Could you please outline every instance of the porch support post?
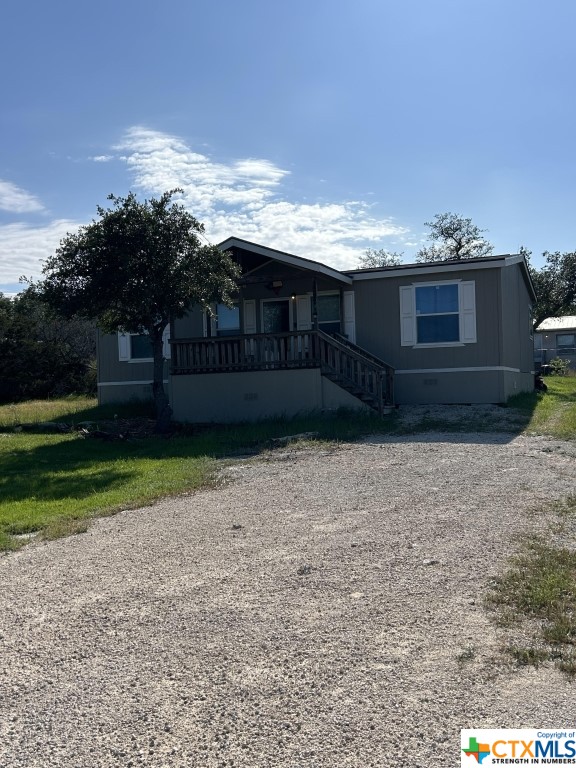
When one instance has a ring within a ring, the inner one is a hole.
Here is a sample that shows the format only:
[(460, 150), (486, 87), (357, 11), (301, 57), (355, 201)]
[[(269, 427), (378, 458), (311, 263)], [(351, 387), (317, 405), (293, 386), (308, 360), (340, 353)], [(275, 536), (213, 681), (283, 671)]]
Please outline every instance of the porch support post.
[(317, 282), (316, 278), (313, 278), (312, 306), (312, 327), (314, 331), (318, 330), (318, 320), (317, 299), (318, 297)]

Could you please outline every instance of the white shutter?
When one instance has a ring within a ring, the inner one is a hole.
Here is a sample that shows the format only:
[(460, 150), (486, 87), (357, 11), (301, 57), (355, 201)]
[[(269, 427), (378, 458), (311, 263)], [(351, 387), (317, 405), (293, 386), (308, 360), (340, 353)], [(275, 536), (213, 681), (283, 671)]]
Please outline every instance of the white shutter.
[(460, 288), (460, 341), (464, 343), (473, 343), (477, 342), (476, 325), (475, 294), (475, 281), (464, 281), (459, 284)]
[(163, 355), (164, 359), (171, 359), (171, 349), (169, 341), (170, 341), (170, 324), (168, 324), (164, 330), (162, 339), (163, 343)]
[(245, 300), (243, 306), (243, 323), (244, 327), (243, 330), (244, 334), (254, 334), (257, 332), (256, 321), (256, 300)]
[(351, 343), (356, 343), (355, 322), (355, 295), (354, 291), (343, 291), (343, 328), (344, 334)]
[(412, 346), (417, 343), (416, 332), (415, 299), (415, 294), (413, 286), (400, 287), (400, 320), (401, 346)]
[(297, 325), (297, 330), (302, 331), (311, 330), (312, 326), (311, 303), (310, 296), (304, 295), (296, 297)]
[(119, 361), (128, 361), (131, 359), (131, 355), (130, 334), (118, 332), (118, 341)]

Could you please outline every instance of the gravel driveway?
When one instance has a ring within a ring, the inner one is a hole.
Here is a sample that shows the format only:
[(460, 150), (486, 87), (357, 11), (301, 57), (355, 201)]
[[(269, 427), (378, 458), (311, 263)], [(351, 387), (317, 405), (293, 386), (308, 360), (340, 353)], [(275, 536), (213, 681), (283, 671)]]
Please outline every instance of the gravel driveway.
[(383, 437), (327, 449), (287, 449), (230, 465), (223, 486), (97, 521), (88, 533), (28, 548), (0, 559), (0, 764), (1, 768), (133, 766), (208, 768), (217, 766), (331, 768), (383, 766), (441, 768), (459, 765), (460, 727), (574, 727), (576, 687), (551, 667), (515, 669), (503, 660), (501, 633), (489, 622), (481, 603), (487, 581), (504, 568), (517, 532), (545, 528), (550, 522), (542, 512), (532, 514), (544, 500), (575, 492), (576, 444), (533, 437), (423, 434), (404, 438)]

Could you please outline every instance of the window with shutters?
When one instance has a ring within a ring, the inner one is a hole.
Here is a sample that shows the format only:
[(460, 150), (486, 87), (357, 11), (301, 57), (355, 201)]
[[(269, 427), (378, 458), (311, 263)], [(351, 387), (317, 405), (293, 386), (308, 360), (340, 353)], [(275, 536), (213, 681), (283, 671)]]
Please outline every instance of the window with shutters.
[[(149, 362), (153, 361), (153, 355), (152, 346), (148, 334), (140, 334), (126, 333), (118, 331), (118, 343), (119, 361), (126, 362)], [(170, 330), (170, 326), (167, 325), (163, 334), (163, 355), (165, 359), (170, 359), (171, 353), (169, 340)]]
[(400, 287), (401, 339), (402, 346), (455, 346), (476, 342), (475, 289), (475, 281), (446, 281), (437, 283), (423, 283)]

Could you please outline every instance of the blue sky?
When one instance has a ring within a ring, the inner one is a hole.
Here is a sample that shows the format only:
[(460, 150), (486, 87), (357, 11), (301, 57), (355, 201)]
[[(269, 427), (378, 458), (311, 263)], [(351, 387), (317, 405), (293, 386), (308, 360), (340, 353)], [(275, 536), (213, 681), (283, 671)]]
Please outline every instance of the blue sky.
[(576, 202), (575, 63), (576, 4), (571, 0), (295, 0), (285, 4), (261, 0), (101, 0), (97, 4), (66, 0), (11, 0), (2, 12), (0, 143), (0, 292), (17, 291), (19, 275), (41, 277), (41, 264), (66, 233), (91, 220), (108, 193), (156, 196), (172, 186), (184, 187), (183, 203), (205, 224), (208, 239), (215, 243), (233, 234), (339, 267), (354, 267), (366, 247), (403, 251), (408, 262), (426, 237), (424, 222), (447, 210), (473, 219), (500, 253), (514, 253), (522, 244), (534, 252), (537, 266), (543, 250), (575, 250), (573, 221)]

